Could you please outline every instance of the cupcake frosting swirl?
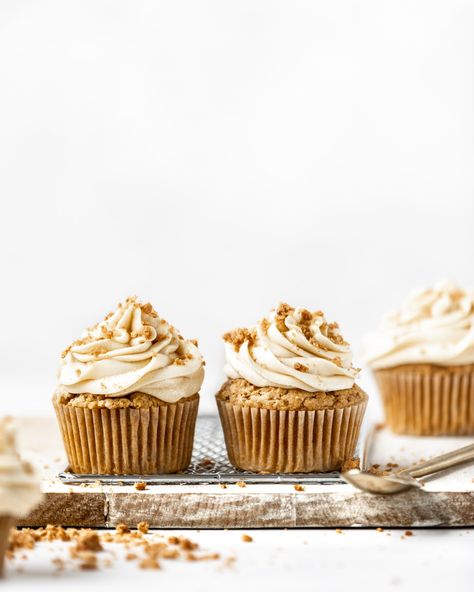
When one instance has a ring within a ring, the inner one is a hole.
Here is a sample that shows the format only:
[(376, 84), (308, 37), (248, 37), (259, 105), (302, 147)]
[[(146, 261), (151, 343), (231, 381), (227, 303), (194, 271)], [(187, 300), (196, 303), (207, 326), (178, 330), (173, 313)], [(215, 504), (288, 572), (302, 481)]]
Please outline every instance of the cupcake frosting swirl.
[(311, 312), (303, 308), (293, 308), (285, 304), (280, 304), (277, 309), (273, 310), (258, 322), (255, 328), (247, 329), (237, 329), (224, 335), (226, 360), (225, 373), (231, 379), (241, 378), (258, 387), (278, 387), (288, 389), (300, 389), (308, 392), (329, 391), (347, 389), (353, 386), (359, 370), (352, 366), (352, 354), (348, 343), (342, 338), (337, 323), (327, 323), (321, 311)]
[(7, 516), (21, 517), (27, 514), (35, 505), (41, 501), (42, 496), (38, 481), (30, 464), (22, 460), (16, 450), (14, 429), (7, 419), (2, 419), (0, 423), (0, 515)]
[(62, 355), (62, 364), (59, 371), (59, 385), (69, 393), (103, 395), (110, 397), (121, 397), (134, 392), (141, 392), (171, 403), (185, 397), (191, 396), (199, 391), (204, 377), (203, 360), (195, 342), (183, 338), (173, 327), (160, 317), (149, 303), (143, 304), (135, 297), (130, 297), (105, 319), (86, 331), (80, 340), (73, 343)]
[(429, 363), (444, 366), (474, 364), (474, 292), (462, 290), (454, 284), (444, 281), (432, 288), (417, 290), (405, 301), (399, 310), (387, 316), (377, 331), (367, 339), (365, 360), (374, 369), (387, 368), (405, 364)]

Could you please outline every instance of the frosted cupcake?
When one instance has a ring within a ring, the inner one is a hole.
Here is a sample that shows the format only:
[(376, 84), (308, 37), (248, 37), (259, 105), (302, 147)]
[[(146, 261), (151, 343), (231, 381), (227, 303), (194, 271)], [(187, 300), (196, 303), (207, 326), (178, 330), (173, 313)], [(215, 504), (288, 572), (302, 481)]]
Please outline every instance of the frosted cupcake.
[(394, 432), (419, 435), (455, 435), (474, 434), (474, 292), (467, 292), (448, 282), (441, 282), (433, 288), (420, 290), (412, 294), (403, 304), (400, 310), (389, 315), (374, 334), (367, 341), (366, 359), (373, 371), (382, 396), (387, 424)]
[(30, 464), (22, 460), (17, 452), (13, 427), (7, 419), (1, 419), (0, 424), (0, 576), (3, 575), (4, 559), (8, 543), (8, 536), (11, 527), (15, 526), (16, 519), (26, 516), (41, 500), (42, 496), (37, 478), (35, 476)]
[(349, 345), (343, 338), (336, 323), (327, 323), (321, 311), (311, 312), (303, 308), (293, 308), (285, 304), (281, 304), (252, 328), (235, 330), (224, 335), (226, 361), (225, 372), (229, 379), (222, 387), (216, 397), (230, 461), (236, 468), (258, 472), (284, 473), (329, 471), (339, 469), (344, 461), (353, 456), (366, 406), (368, 397), (355, 383), (359, 371), (352, 364), (352, 355)]
[(62, 354), (58, 388), (52, 400), (59, 422), (71, 470), (83, 474), (151, 474), (179, 472), (189, 465), (192, 452), (195, 424), (199, 401), (199, 392), (204, 376), (204, 362), (195, 342), (183, 338), (173, 327), (160, 317), (149, 303), (143, 304), (134, 297), (130, 297), (103, 320), (89, 329)]

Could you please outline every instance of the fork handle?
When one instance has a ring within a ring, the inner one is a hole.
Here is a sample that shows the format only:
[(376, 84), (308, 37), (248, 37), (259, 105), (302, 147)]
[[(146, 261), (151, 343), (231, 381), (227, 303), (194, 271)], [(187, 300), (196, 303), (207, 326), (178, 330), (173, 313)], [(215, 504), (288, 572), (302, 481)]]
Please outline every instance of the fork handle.
[(433, 458), (412, 468), (405, 469), (396, 474), (400, 474), (398, 475), (408, 474), (412, 477), (421, 477), (441, 471), (470, 460), (474, 460), (474, 444), (472, 444), (467, 446)]

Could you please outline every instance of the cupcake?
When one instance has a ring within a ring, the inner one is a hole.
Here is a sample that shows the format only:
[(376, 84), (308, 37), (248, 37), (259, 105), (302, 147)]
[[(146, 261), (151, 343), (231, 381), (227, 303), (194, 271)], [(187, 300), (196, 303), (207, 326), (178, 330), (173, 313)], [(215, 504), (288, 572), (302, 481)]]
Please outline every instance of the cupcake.
[(185, 469), (189, 464), (192, 452), (195, 424), (199, 401), (199, 392), (204, 376), (204, 363), (195, 341), (186, 340), (169, 324), (157, 314), (151, 304), (142, 304), (136, 297), (130, 297), (113, 312), (108, 314), (103, 321), (86, 330), (82, 336), (63, 352), (58, 387), (52, 399), (59, 422), (71, 472), (84, 474), (145, 474), (174, 473)]
[(420, 435), (463, 435), (474, 434), (474, 292), (466, 292), (450, 282), (441, 282), (433, 288), (420, 290), (412, 294), (398, 311), (388, 315), (377, 331), (367, 340), (366, 361), (373, 371), (381, 393), (387, 425), (396, 433)]
[(228, 378), (216, 396), (230, 462), (237, 468), (250, 471), (276, 473), (317, 472), (338, 470), (344, 461), (353, 457), (368, 397), (355, 383), (359, 370), (353, 367), (351, 350), (339, 331), (338, 323), (327, 323), (322, 311), (310, 312), (303, 308), (293, 308), (285, 304), (281, 304), (252, 328), (234, 330), (224, 335), (226, 361), (225, 372)]
[(8, 544), (8, 537), (10, 530), (15, 524), (16, 519), (26, 516), (40, 501), (42, 497), (38, 481), (30, 464), (22, 460), (16, 449), (15, 438), (15, 433), (11, 424), (8, 419), (1, 419), (0, 424), (0, 576), (3, 575), (4, 559)]

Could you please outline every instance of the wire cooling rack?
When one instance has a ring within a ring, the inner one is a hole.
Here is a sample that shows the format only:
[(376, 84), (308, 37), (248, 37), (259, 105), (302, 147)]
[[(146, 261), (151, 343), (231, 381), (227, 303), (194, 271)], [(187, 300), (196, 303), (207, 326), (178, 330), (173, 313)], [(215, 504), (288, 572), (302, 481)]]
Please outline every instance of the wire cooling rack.
[(67, 469), (58, 475), (59, 479), (66, 484), (85, 484), (98, 482), (110, 485), (127, 485), (140, 481), (150, 484), (174, 484), (178, 485), (223, 483), (234, 484), (239, 481), (250, 484), (267, 483), (279, 484), (286, 483), (317, 484), (321, 485), (346, 484), (338, 472), (318, 473), (270, 474), (258, 474), (236, 469), (229, 463), (220, 422), (217, 415), (198, 415), (193, 453), (191, 463), (187, 470), (181, 473), (174, 474), (142, 475), (114, 475), (76, 474)]

